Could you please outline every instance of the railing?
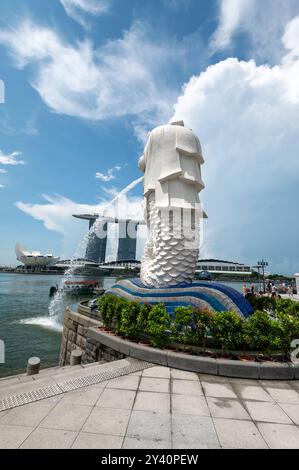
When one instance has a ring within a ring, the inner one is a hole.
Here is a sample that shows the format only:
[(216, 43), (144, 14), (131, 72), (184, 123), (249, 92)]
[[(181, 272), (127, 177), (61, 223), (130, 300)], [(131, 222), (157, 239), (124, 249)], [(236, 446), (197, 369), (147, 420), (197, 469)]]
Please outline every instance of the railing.
[(95, 310), (93, 311), (88, 305), (88, 301), (80, 301), (77, 308), (77, 312), (82, 315), (93, 319), (99, 320), (99, 318), (97, 310)]

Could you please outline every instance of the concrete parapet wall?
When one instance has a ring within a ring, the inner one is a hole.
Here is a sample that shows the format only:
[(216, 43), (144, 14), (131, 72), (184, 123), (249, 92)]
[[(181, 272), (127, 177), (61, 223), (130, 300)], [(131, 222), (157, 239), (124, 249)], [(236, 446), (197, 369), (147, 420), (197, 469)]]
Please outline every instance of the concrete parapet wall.
[(71, 351), (75, 349), (80, 349), (83, 351), (82, 360), (82, 364), (87, 364), (102, 361), (109, 362), (115, 360), (123, 359), (125, 355), (103, 345), (96, 338), (96, 340), (89, 336), (89, 332), (91, 328), (97, 328), (102, 325), (100, 321), (89, 317), (86, 315), (91, 311), (86, 307), (80, 305), (78, 309), (80, 312), (75, 312), (68, 308), (66, 309), (64, 319), (64, 325), (61, 344), (60, 357), (60, 366), (65, 366), (70, 364)]
[(249, 379), (274, 380), (290, 380), (299, 379), (299, 364), (267, 362), (261, 363), (250, 361), (245, 362), (225, 359), (217, 359), (201, 356), (197, 356), (165, 350), (156, 349), (149, 346), (126, 340), (116, 335), (110, 334), (98, 329), (103, 324), (99, 321), (67, 309), (65, 313), (64, 328), (62, 339), (60, 366), (69, 365), (71, 350), (78, 348), (83, 350), (82, 363), (86, 364), (101, 361), (109, 362), (122, 359), (128, 356), (159, 365), (198, 373)]

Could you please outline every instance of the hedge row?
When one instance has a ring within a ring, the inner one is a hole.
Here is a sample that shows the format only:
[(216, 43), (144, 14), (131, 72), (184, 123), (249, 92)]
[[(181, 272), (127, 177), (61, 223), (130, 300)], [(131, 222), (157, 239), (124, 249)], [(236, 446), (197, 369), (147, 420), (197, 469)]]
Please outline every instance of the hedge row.
[(276, 305), (275, 315), (271, 317), (268, 312), (259, 309), (247, 319), (243, 319), (236, 312), (212, 312), (208, 309), (200, 310), (193, 307), (179, 307), (175, 309), (173, 318), (167, 313), (164, 303), (153, 306), (125, 300), (110, 294), (101, 297), (98, 301), (99, 314), (105, 327), (112, 329), (121, 335), (133, 340), (147, 338), (154, 347), (164, 348), (174, 343), (181, 343), (185, 346), (190, 344), (205, 348), (207, 338), (212, 337), (213, 347), (220, 347), (222, 351), (245, 350), (251, 350), (269, 354), (275, 351), (283, 351), (286, 355), (290, 352), (291, 342), (299, 337), (299, 305), (291, 301), (283, 301)]

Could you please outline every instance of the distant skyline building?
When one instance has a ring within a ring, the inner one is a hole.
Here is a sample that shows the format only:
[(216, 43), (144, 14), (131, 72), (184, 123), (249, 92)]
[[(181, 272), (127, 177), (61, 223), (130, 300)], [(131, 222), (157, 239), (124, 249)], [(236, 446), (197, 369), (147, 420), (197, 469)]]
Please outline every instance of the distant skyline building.
[(89, 230), (93, 227), (96, 221), (100, 218), (101, 220), (98, 224), (97, 231), (102, 233), (100, 237), (94, 232), (90, 233), (85, 255), (86, 259), (101, 264), (105, 263), (106, 257), (108, 234), (108, 224), (111, 223), (118, 224), (119, 228), (119, 234), (117, 254), (116, 261), (119, 262), (136, 259), (137, 235), (139, 225), (145, 225), (145, 221), (130, 219), (124, 219), (100, 216), (99, 214), (81, 214), (77, 215), (73, 215), (73, 217), (83, 220), (87, 220), (89, 223)]
[(19, 261), (29, 268), (44, 268), (55, 265), (59, 261), (60, 257), (54, 257), (53, 254), (48, 254), (42, 255), (39, 251), (35, 251), (29, 252), (24, 246), (23, 248), (20, 244), (16, 244), (15, 251), (18, 262)]
[(214, 259), (199, 259), (196, 270), (197, 273), (202, 272), (207, 272), (217, 274), (229, 274), (248, 275), (252, 275), (252, 269), (250, 266), (235, 262), (228, 261), (224, 260)]

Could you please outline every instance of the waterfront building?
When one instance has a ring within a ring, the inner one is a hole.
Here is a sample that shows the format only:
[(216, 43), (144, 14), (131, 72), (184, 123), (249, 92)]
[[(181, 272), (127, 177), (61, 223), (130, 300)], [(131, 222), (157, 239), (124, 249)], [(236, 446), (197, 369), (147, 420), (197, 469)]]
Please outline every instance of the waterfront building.
[(239, 263), (234, 262), (215, 259), (203, 259), (198, 261), (196, 273), (207, 272), (213, 274), (226, 274), (247, 275), (252, 275), (252, 269), (250, 266)]
[(38, 251), (34, 251), (30, 252), (19, 244), (17, 244), (15, 248), (15, 252), (16, 254), (17, 260), (24, 264), (27, 268), (32, 269), (40, 269), (52, 266), (56, 264), (59, 260), (59, 257), (54, 257), (53, 254), (43, 254)]
[(118, 247), (116, 261), (121, 262), (128, 260), (136, 260), (136, 252), (137, 240), (138, 226), (146, 223), (140, 220), (124, 219), (108, 217), (105, 217), (98, 214), (84, 214), (80, 215), (73, 215), (73, 217), (83, 220), (87, 220), (89, 223), (89, 229), (93, 228), (97, 220), (97, 226), (95, 231), (91, 230), (88, 239), (85, 256), (87, 260), (88, 260), (101, 264), (105, 263), (106, 255), (108, 232), (108, 224), (118, 224), (119, 228), (119, 234)]

